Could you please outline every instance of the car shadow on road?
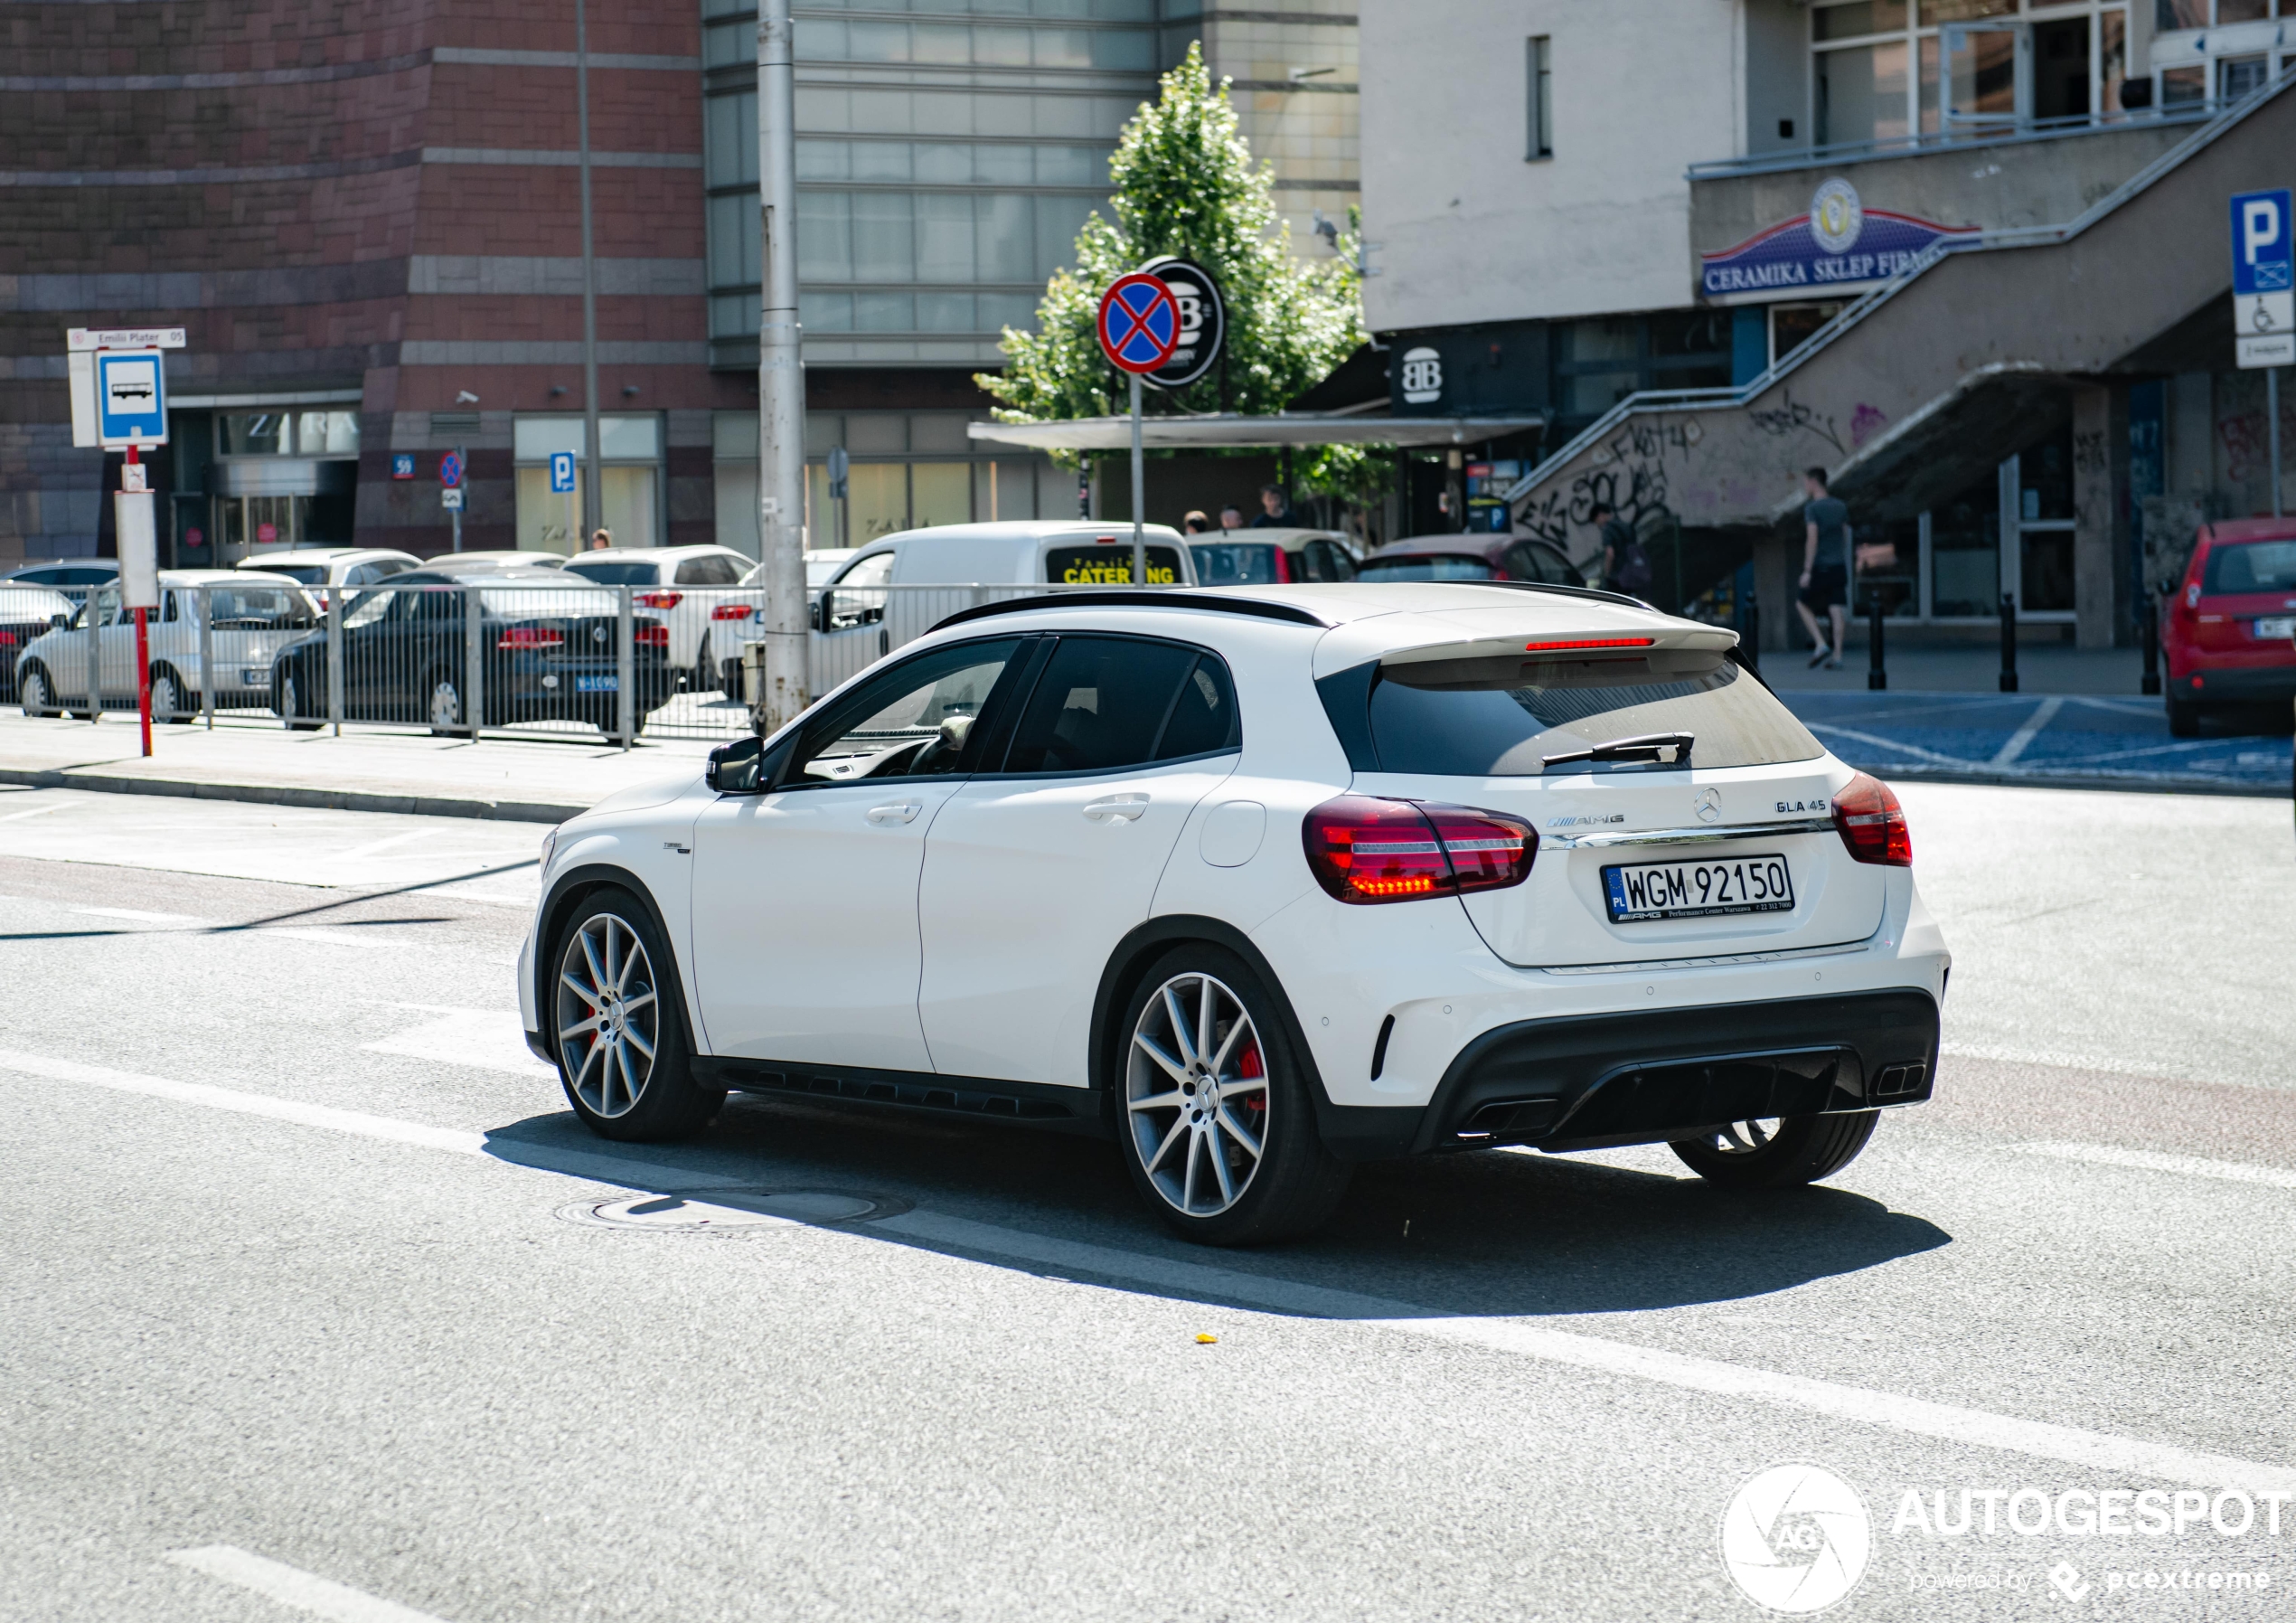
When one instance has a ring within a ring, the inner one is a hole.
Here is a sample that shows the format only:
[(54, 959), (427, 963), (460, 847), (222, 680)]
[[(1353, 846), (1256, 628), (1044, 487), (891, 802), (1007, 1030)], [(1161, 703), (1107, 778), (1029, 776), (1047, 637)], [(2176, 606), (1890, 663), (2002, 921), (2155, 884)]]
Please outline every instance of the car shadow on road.
[(502, 1158), (663, 1194), (829, 1191), (875, 1196), (907, 1216), (823, 1226), (1009, 1267), (1156, 1295), (1331, 1316), (1534, 1316), (1630, 1312), (1746, 1299), (1867, 1269), (1947, 1245), (1953, 1237), (1930, 1221), (1838, 1186), (1750, 1193), (1586, 1160), (1492, 1151), (1361, 1165), (1340, 1214), (1317, 1236), (1283, 1245), (1228, 1250), (1197, 1246), (1172, 1235), (1138, 1199), (1112, 1146), (1094, 1139), (737, 1095), (709, 1135), (684, 1146), (615, 1146), (589, 1135), (569, 1112), (532, 1118), (489, 1133), (490, 1151)]

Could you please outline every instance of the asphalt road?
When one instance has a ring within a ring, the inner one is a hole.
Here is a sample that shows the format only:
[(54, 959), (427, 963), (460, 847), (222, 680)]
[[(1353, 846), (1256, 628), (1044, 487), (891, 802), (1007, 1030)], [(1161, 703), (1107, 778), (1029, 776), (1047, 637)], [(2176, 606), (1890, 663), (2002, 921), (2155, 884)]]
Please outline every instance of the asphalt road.
[[(1561, 1159), (1505, 1151), (1368, 1168), (1328, 1234), (1284, 1250), (1209, 1253), (1174, 1241), (1139, 1207), (1108, 1147), (1083, 1141), (737, 1099), (700, 1144), (626, 1151), (583, 1134), (518, 1039), (510, 968), (532, 891), (534, 829), (43, 791), (0, 792), (0, 1618), (97, 1620), (1073, 1619), (1760, 1618), (1724, 1558), (1740, 1485), (1783, 1461), (1823, 1467), (1870, 1515), (1861, 1581), (1829, 1617), (2279, 1618), (2296, 1582), (2296, 1103), (2285, 1055), (2296, 863), (2286, 803), (1927, 785), (1905, 792), (1924, 889), (1957, 952), (1938, 1100), (1887, 1118), (1866, 1155), (1823, 1188), (1750, 1198), (1710, 1191), (1659, 1148)], [(1856, 1547), (1855, 1514), (1818, 1498), (1770, 1520), (1748, 1579), (1814, 1599)]]

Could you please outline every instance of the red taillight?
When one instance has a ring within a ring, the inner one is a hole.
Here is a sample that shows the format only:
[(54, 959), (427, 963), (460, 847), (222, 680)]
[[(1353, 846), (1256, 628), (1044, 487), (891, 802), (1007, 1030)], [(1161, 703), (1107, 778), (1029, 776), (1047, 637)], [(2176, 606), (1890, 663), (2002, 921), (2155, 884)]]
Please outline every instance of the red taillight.
[(649, 591), (634, 595), (633, 600), (636, 605), (657, 609), (667, 609), (674, 608), (682, 601), (682, 594), (673, 591)]
[(1858, 863), (1910, 867), (1911, 854), (1909, 827), (1899, 802), (1887, 785), (1860, 772), (1833, 799), (1833, 819), (1849, 853)]
[(0, 646), (15, 646), (18, 640), (16, 635), (10, 631), (0, 631)]
[(513, 626), (503, 629), (498, 637), (497, 649), (516, 650), (532, 650), (563, 646), (566, 639), (562, 632), (550, 627)]
[(1324, 803), (1307, 814), (1303, 836), (1309, 865), (1326, 892), (1346, 903), (1373, 903), (1509, 887), (1527, 878), (1537, 851), (1537, 834), (1528, 823), (1506, 815), (1472, 808), (1349, 795)]
[(633, 630), (633, 643), (639, 646), (667, 646), (669, 640), (669, 629), (665, 623), (637, 624)]
[(1274, 554), (1275, 577), (1277, 583), (1289, 583), (1293, 579), (1292, 568), (1286, 550), (1279, 544), (1271, 549)]
[(717, 604), (711, 610), (711, 619), (719, 621), (736, 621), (748, 618), (754, 611), (753, 605), (729, 602)]

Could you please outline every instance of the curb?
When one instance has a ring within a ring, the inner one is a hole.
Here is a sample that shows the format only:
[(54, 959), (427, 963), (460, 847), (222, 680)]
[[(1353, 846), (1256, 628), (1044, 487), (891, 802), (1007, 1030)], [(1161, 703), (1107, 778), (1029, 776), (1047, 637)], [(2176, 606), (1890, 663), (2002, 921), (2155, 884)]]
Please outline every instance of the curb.
[(589, 809), (588, 806), (489, 800), (476, 797), (316, 788), (305, 786), (202, 782), (96, 774), (74, 769), (0, 769), (0, 783), (39, 788), (76, 788), (94, 791), (284, 806), (307, 808), (459, 817), (556, 825)]
[(1887, 768), (1865, 766), (1844, 755), (1846, 763), (1886, 780), (2006, 787), (2056, 788), (2259, 798), (2287, 800), (2291, 791), (2285, 786), (2244, 784), (2196, 780), (2171, 781), (2148, 778), (2094, 774), (2028, 775), (1918, 767)]

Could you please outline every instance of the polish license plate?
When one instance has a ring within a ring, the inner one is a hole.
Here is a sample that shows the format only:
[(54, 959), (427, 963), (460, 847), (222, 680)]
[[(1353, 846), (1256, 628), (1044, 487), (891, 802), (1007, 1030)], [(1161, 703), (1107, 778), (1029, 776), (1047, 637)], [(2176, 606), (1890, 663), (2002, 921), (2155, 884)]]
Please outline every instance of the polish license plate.
[(2296, 616), (2259, 619), (2254, 621), (2254, 634), (2256, 638), (2269, 640), (2289, 640), (2296, 637)]
[(575, 680), (576, 692), (580, 693), (610, 693), (618, 692), (618, 675), (592, 675), (578, 674)]
[(1763, 854), (1709, 861), (1606, 866), (1602, 870), (1610, 920), (1623, 922), (1793, 911), (1794, 904), (1788, 865), (1782, 854)]

